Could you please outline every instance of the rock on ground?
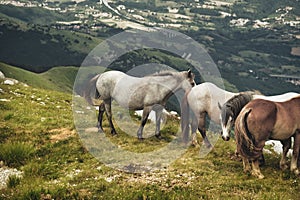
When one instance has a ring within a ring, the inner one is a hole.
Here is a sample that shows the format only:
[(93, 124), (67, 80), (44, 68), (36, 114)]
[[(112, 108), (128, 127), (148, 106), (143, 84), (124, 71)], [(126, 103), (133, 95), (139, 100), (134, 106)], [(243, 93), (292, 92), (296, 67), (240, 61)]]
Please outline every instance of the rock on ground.
[(17, 170), (17, 169), (10, 168), (6, 167), (0, 167), (0, 189), (6, 187), (7, 182), (9, 178), (9, 177), (14, 175), (18, 177), (22, 177), (22, 172)]
[(4, 74), (0, 71), (0, 80), (4, 80), (5, 78)]

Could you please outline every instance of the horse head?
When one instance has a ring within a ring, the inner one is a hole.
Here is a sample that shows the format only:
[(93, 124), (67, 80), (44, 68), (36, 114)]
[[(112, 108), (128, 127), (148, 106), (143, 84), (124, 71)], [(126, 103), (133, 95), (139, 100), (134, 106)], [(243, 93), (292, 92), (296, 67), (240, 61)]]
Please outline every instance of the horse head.
[(226, 103), (222, 106), (221, 106), (219, 102), (218, 104), (220, 111), (221, 109), (220, 118), (222, 130), (221, 132), (222, 138), (224, 141), (228, 141), (230, 138), (230, 133), (231, 129), (234, 125), (234, 114), (230, 106)]
[(253, 99), (253, 97), (254, 93), (250, 91), (251, 92), (242, 92), (234, 96), (230, 99), (229, 99), (221, 108), (219, 104), (219, 108), (221, 109), (220, 120), (221, 118), (222, 132), (222, 136), (223, 140), (228, 141), (230, 138), (230, 133), (231, 129), (234, 125), (236, 119), (243, 107)]
[(188, 91), (193, 87), (196, 85), (196, 84), (194, 80), (195, 76), (190, 69), (188, 71), (184, 71), (183, 73), (184, 77), (184, 81), (182, 83), (181, 88), (186, 91)]

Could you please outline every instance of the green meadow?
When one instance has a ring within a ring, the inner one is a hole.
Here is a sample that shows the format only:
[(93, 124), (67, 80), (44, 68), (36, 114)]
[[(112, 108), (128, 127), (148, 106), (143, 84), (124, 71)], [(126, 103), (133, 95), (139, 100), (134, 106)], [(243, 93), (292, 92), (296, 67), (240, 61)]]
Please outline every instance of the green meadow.
[[(0, 158), (6, 167), (16, 168), (23, 173), (22, 178), (15, 176), (10, 177), (7, 182), (7, 187), (0, 189), (0, 199), (138, 199), (258, 199), (298, 199), (300, 189), (299, 178), (288, 171), (280, 171), (279, 166), (280, 155), (274, 153), (266, 155), (266, 164), (261, 169), (266, 179), (259, 180), (243, 172), (242, 163), (235, 155), (235, 143), (233, 139), (226, 143), (219, 137), (212, 151), (201, 159), (200, 155), (201, 137), (199, 136), (200, 145), (195, 147), (188, 146), (185, 152), (167, 166), (161, 167), (154, 171), (141, 173), (131, 173), (110, 167), (94, 157), (88, 149), (75, 128), (72, 110), (72, 97), (70, 93), (61, 92), (36, 86), (28, 86), (21, 82), (15, 85), (7, 85), (1, 84), (0, 119)], [(163, 147), (173, 140), (180, 141), (179, 120), (175, 117), (168, 116), (162, 131), (162, 139), (158, 140), (154, 136), (141, 141), (134, 137), (136, 130), (132, 128), (132, 134), (128, 134), (117, 128), (119, 134), (113, 138), (109, 133), (108, 122), (104, 121), (105, 135), (100, 135), (119, 148), (138, 153), (154, 151)], [(138, 123), (138, 117), (131, 114), (133, 123)], [(37, 75), (41, 80), (45, 80), (46, 74)], [(208, 135), (216, 136), (216, 132)], [(26, 73), (23, 74), (26, 80)]]

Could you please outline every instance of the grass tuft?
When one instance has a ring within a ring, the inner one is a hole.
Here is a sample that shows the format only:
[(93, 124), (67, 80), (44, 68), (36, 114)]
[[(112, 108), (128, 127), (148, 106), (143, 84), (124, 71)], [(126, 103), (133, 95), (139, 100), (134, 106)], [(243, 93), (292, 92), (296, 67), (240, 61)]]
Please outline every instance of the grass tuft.
[(16, 175), (13, 175), (9, 176), (9, 177), (7, 181), (7, 187), (10, 188), (14, 188), (19, 185), (21, 181), (21, 177), (20, 177)]
[(6, 142), (8, 143), (1, 144), (0, 147), (0, 160), (2, 160), (7, 166), (12, 167), (19, 167), (25, 164), (27, 160), (33, 156), (35, 151), (33, 146), (31, 144), (20, 142)]

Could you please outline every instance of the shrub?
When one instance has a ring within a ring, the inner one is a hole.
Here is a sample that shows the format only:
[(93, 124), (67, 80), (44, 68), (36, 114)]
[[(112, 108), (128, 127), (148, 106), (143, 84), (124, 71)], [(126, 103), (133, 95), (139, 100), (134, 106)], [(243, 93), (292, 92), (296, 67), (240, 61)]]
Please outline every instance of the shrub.
[(27, 160), (34, 154), (34, 147), (31, 145), (27, 143), (19, 142), (7, 142), (9, 143), (1, 144), (0, 147), (0, 160), (2, 160), (5, 164), (6, 165), (10, 167), (18, 167), (24, 165)]

